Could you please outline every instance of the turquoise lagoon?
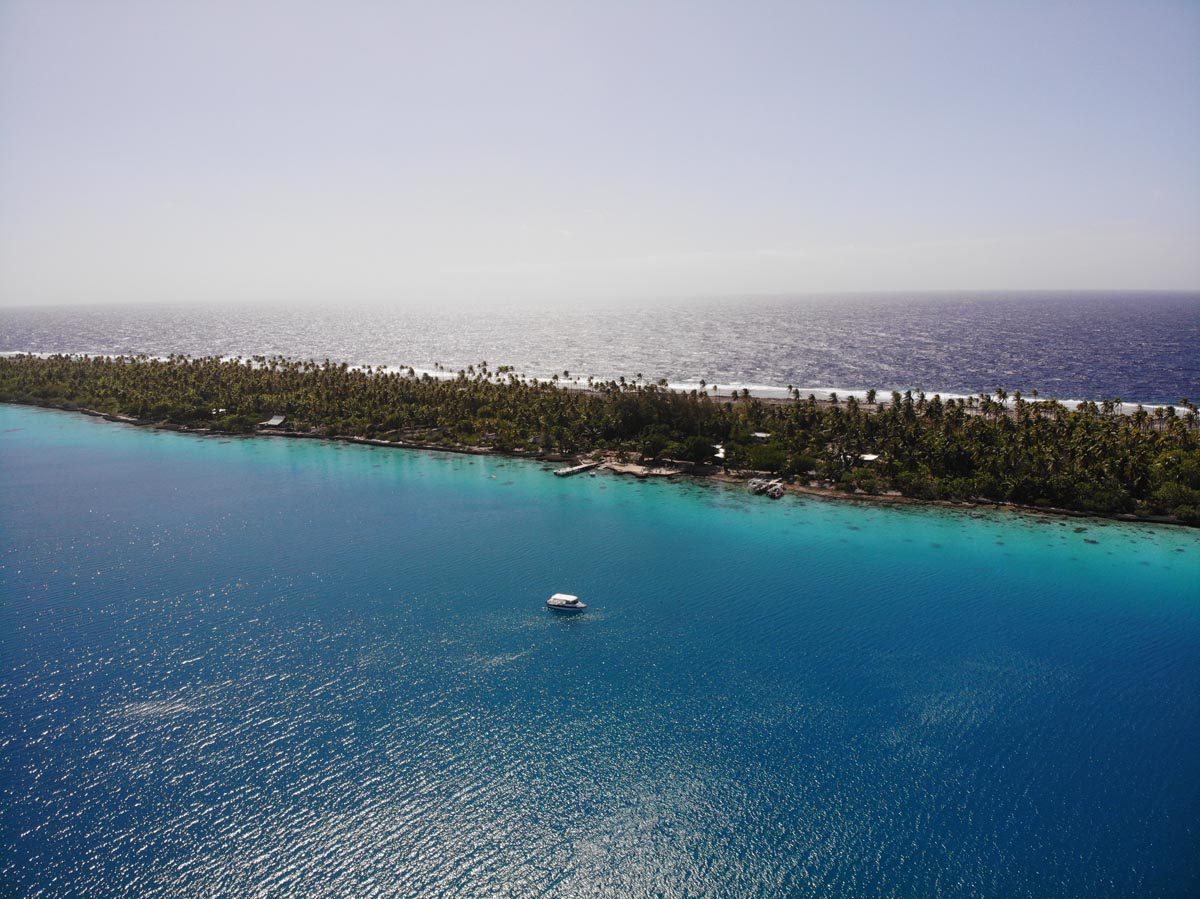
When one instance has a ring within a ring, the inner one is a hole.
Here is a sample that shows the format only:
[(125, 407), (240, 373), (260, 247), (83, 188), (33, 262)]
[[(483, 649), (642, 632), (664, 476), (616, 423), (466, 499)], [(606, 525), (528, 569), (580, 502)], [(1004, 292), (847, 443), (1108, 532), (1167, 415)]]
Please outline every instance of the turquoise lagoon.
[[(789, 498), (776, 503), (729, 488), (596, 477), (554, 478), (538, 463), (277, 439), (226, 439), (147, 431), (64, 413), (0, 406), (0, 788), (0, 892), (10, 895), (609, 896), (1193, 896), (1200, 892), (1200, 535), (1196, 531), (1014, 514), (875, 507)], [(541, 604), (558, 590), (580, 593), (593, 608), (575, 619), (554, 618)]]

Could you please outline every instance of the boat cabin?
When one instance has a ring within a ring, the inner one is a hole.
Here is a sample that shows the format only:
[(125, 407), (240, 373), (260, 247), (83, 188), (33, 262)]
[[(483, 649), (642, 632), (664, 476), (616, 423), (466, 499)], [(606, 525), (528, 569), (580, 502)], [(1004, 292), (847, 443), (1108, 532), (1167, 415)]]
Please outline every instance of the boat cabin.
[(575, 611), (587, 608), (586, 604), (582, 603), (577, 596), (560, 593), (556, 593), (547, 600), (546, 605), (551, 609), (559, 611)]

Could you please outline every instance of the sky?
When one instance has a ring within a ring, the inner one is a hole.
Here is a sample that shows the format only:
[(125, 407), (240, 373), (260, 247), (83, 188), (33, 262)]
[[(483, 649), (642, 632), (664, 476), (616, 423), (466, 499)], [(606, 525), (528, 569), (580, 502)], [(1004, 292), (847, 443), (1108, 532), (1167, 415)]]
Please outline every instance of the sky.
[(843, 291), (998, 289), (1200, 289), (1200, 2), (984, 2), (654, 2), (471, 2), (196, 0), (0, 0), (0, 305), (109, 302), (500, 302), (540, 298), (555, 302)]

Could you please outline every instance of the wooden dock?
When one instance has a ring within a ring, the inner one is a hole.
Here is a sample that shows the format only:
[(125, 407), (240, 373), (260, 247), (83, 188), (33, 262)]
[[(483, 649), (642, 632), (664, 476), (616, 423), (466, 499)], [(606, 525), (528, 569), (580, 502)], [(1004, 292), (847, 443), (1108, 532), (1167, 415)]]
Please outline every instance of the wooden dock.
[(602, 463), (592, 461), (569, 467), (557, 469), (553, 472), (557, 476), (566, 477), (570, 476), (597, 468)]

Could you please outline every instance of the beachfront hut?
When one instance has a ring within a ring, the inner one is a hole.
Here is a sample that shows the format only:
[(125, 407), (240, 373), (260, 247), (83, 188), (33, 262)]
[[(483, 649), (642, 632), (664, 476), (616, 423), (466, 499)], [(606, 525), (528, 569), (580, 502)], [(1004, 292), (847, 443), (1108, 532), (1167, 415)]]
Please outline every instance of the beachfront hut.
[(765, 443), (772, 435), (768, 432), (757, 431), (759, 432), (754, 432), (749, 436), (756, 442), (761, 443)]
[(275, 415), (267, 420), (259, 423), (257, 427), (266, 428), (276, 428), (282, 426), (285, 421), (285, 416), (281, 415)]
[(864, 453), (859, 455), (859, 461), (866, 463), (873, 463), (881, 457), (877, 454)]

